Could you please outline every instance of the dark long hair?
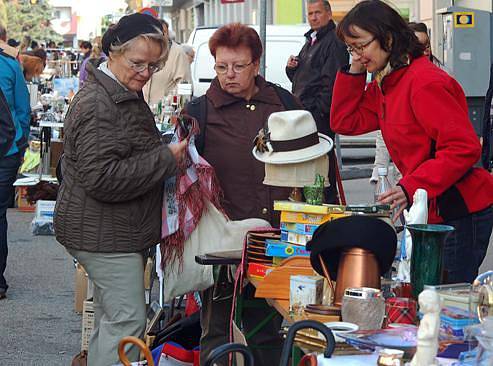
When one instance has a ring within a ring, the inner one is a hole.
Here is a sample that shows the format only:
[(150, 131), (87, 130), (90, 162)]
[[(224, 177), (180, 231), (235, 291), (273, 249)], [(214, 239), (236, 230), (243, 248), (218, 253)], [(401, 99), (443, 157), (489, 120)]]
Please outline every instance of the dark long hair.
[[(392, 67), (396, 67), (406, 63), (409, 56), (415, 58), (423, 55), (425, 46), (419, 43), (417, 38), (404, 19), (390, 6), (382, 1), (376, 0), (367, 0), (359, 3), (347, 13), (337, 27), (337, 35), (343, 42), (346, 36), (352, 37), (356, 37), (353, 31), (353, 27), (356, 26), (372, 34), (384, 50), (390, 53), (390, 63)], [(392, 41), (389, 47), (389, 39)]]

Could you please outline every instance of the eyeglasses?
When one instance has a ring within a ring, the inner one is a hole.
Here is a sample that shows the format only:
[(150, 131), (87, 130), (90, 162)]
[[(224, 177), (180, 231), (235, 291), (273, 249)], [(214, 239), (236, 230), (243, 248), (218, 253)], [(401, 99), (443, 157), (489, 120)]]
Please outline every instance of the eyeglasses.
[[(254, 62), (252, 60), (250, 63), (244, 64), (234, 64), (232, 65), (232, 69), (234, 73), (238, 74), (242, 72), (249, 66)], [(230, 65), (222, 64), (215, 64), (214, 66), (214, 70), (219, 74), (225, 74), (228, 72), (229, 66)]]
[(372, 38), (371, 40), (359, 46), (353, 46), (347, 45), (347, 52), (352, 55), (355, 53), (360, 56), (362, 55), (365, 50), (375, 39), (376, 38)]
[(138, 73), (140, 73), (148, 69), (151, 74), (155, 73), (161, 69), (161, 65), (160, 64), (150, 63), (136, 63), (130, 60), (125, 56), (124, 57), (125, 59), (129, 65), (132, 70)]

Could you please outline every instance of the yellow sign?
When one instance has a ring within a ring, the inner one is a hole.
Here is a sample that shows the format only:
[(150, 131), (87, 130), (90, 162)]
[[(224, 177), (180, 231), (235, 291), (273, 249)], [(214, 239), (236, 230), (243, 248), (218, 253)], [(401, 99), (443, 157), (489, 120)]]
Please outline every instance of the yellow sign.
[(474, 16), (474, 12), (455, 12), (457, 13), (453, 13), (454, 17), (454, 27), (457, 28), (473, 28), (475, 25)]

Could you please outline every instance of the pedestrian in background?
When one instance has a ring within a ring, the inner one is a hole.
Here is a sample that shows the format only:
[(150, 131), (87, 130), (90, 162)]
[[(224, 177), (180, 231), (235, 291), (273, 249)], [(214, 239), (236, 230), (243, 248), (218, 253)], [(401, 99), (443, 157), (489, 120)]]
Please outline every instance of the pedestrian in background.
[(419, 42), (425, 46), (424, 55), (429, 58), (429, 60), (438, 66), (443, 67), (442, 62), (438, 58), (434, 56), (432, 52), (430, 39), (428, 31), (428, 28), (425, 23), (420, 23), (410, 22), (409, 25), (410, 29), (414, 31), (414, 33), (418, 39)]
[[(331, 6), (327, 0), (307, 0), (307, 18), (311, 29), (305, 34), (306, 42), (298, 56), (290, 56), (286, 68), (286, 74), (292, 82), (292, 92), (302, 103), (305, 109), (311, 112), (317, 124), (318, 132), (329, 136), (334, 140), (335, 134), (330, 128), (330, 111), (333, 93), (333, 87), (337, 71), (350, 60), (344, 44), (336, 36), (335, 32), (336, 26), (332, 18)], [(338, 203), (336, 180), (336, 165), (335, 148), (329, 152), (329, 181), (330, 185), (325, 192), (325, 202), (332, 203)]]
[(18, 50), (7, 45), (7, 32), (5, 27), (0, 24), (0, 88), (3, 92), (14, 123), (15, 131), (15, 137), (13, 142), (5, 155), (0, 158), (0, 299), (5, 298), (8, 287), (4, 274), (6, 269), (8, 252), (7, 235), (8, 222), (7, 221), (7, 210), (13, 198), (14, 190), (13, 184), (16, 179), (18, 170), (21, 164), (25, 149), (28, 145), (28, 140), (30, 129), (30, 121), (31, 115), (29, 94), (20, 64), (16, 59)]
[(193, 63), (193, 62), (195, 58), (195, 52), (192, 46), (185, 44), (180, 45), (187, 56), (190, 64)]
[(179, 44), (173, 41), (169, 37), (169, 24), (164, 20), (159, 20), (162, 26), (163, 31), (169, 42), (169, 54), (164, 68), (153, 75), (143, 89), (145, 99), (150, 105), (159, 103), (161, 100), (171, 92), (176, 89), (179, 83), (191, 83), (191, 68), (187, 56)]
[(81, 88), (84, 84), (87, 79), (88, 75), (86, 68), (89, 60), (93, 60), (93, 64), (94, 63), (98, 65), (105, 61), (107, 57), (103, 52), (100, 44), (101, 40), (99, 39), (94, 42), (94, 44), (92, 48), (91, 55), (82, 62), (79, 73), (79, 88)]
[[(352, 64), (337, 74), (331, 113), (331, 126), (338, 134), (357, 135), (380, 129), (392, 159), (403, 176), (398, 185), (380, 196), (379, 201), (396, 209), (395, 220), (403, 210), (412, 204), (415, 191), (420, 188), (427, 190), (429, 202), (428, 222), (452, 225), (456, 231), (446, 239), (443, 262), (446, 283), (473, 282), (486, 254), (493, 225), (493, 178), (485, 169), (473, 167), (480, 158), (481, 146), (469, 119), (466, 98), (460, 85), (449, 75), (431, 62), (424, 54), (425, 48), (395, 9), (381, 1), (362, 1), (349, 12), (337, 27), (337, 34), (348, 46), (348, 50), (352, 55)], [(375, 73), (375, 80), (366, 86), (366, 72)]]
[[(64, 122), (64, 157), (62, 161), (63, 180), (57, 198), (54, 221), (56, 238), (84, 268), (94, 285), (95, 324), (88, 351), (88, 364), (92, 366), (108, 366), (118, 363), (117, 345), (123, 336), (142, 337), (146, 323), (146, 313), (144, 293), (144, 258), (146, 251), (160, 242), (162, 196), (165, 179), (175, 174), (176, 162), (187, 142), (167, 147), (156, 128), (152, 113), (142, 97), (142, 88), (153, 73), (162, 67), (168, 51), (167, 43), (158, 21), (148, 15), (137, 13), (121, 18), (117, 25), (106, 32), (102, 41), (103, 50), (110, 58), (96, 67), (90, 61), (87, 65), (88, 78), (85, 85), (74, 98)], [(130, 361), (138, 361), (139, 349), (134, 347), (129, 350)]]

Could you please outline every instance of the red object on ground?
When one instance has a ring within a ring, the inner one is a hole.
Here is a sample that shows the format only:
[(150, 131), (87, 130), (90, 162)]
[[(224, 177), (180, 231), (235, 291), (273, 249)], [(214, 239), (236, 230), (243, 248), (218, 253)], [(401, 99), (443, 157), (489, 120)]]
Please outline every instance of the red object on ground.
[(187, 295), (185, 307), (185, 316), (188, 317), (196, 312), (200, 310), (200, 308), (195, 299), (193, 291), (187, 294)]

